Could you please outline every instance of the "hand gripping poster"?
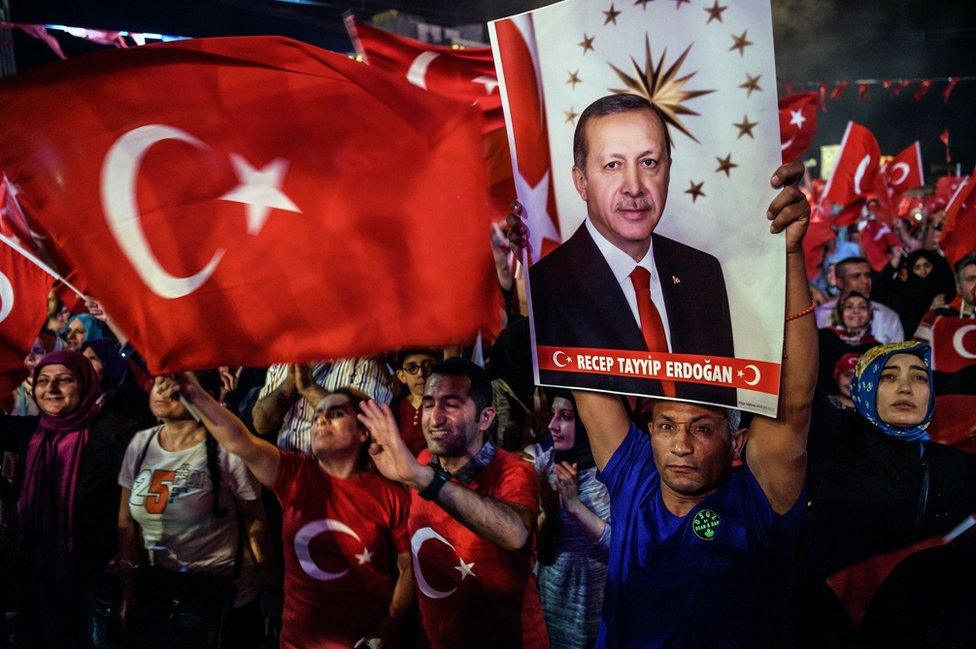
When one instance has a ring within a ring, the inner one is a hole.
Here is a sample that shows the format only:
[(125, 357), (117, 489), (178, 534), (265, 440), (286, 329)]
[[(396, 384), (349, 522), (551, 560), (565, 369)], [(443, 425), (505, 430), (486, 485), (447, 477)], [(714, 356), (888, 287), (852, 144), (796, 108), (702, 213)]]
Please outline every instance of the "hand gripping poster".
[(568, 0), (489, 24), (513, 162), (517, 192), (529, 230), (528, 277), (535, 377), (539, 384), (678, 399), (775, 415), (780, 381), (785, 291), (785, 239), (770, 234), (765, 212), (776, 193), (769, 180), (781, 161), (771, 13), (768, 1), (745, 2)]

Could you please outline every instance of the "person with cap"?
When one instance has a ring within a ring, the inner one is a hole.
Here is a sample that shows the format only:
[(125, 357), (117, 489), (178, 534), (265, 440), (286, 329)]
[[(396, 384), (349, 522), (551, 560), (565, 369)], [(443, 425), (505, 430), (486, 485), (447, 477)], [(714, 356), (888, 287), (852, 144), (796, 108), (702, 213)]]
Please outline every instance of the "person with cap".
[(854, 404), (851, 398), (851, 386), (855, 367), (860, 356), (858, 353), (847, 353), (840, 357), (834, 366), (833, 373), (833, 378), (836, 385), (836, 393), (832, 394), (827, 397), (828, 401), (836, 408), (842, 410), (853, 410)]
[(811, 430), (808, 450), (810, 459), (808, 525), (801, 544), (791, 617), (794, 640), (801, 646), (838, 646), (852, 640), (854, 629), (826, 580), (845, 567), (947, 532), (976, 509), (976, 457), (931, 441), (927, 430), (935, 407), (929, 345), (913, 341), (876, 346), (862, 355), (855, 368), (850, 396), (856, 410), (844, 413), (833, 408), (821, 408)]
[(315, 406), (311, 434), (311, 454), (285, 451), (249, 432), (243, 423), (202, 389), (193, 374), (181, 373), (172, 378), (180, 393), (198, 412), (206, 428), (226, 450), (240, 457), (261, 484), (275, 493), (283, 507), (284, 599), (280, 645), (283, 649), (347, 649), (353, 646), (394, 647), (401, 625), (414, 602), (413, 571), (407, 533), (408, 495), (400, 486), (368, 470), (369, 433), (357, 420), (358, 404), (368, 397), (356, 390), (344, 387), (326, 394)]

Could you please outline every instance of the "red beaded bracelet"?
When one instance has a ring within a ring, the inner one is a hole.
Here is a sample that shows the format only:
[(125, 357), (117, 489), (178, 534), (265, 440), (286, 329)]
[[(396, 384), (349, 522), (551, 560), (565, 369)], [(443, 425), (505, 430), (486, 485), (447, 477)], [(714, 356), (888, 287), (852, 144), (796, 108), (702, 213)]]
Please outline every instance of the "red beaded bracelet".
[(786, 316), (785, 321), (788, 322), (800, 318), (809, 314), (813, 312), (817, 305), (815, 300), (811, 299), (811, 301), (807, 307), (800, 311), (791, 315)]

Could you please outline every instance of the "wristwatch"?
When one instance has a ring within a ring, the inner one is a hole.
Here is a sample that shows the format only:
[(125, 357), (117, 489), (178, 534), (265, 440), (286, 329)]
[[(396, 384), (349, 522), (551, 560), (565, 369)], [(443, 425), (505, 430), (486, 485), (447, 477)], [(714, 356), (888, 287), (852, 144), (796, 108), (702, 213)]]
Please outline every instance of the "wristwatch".
[(443, 486), (447, 482), (452, 478), (452, 474), (441, 466), (432, 463), (428, 466), (434, 471), (434, 476), (431, 482), (423, 489), (419, 491), (419, 496), (424, 499), (430, 501), (435, 500)]

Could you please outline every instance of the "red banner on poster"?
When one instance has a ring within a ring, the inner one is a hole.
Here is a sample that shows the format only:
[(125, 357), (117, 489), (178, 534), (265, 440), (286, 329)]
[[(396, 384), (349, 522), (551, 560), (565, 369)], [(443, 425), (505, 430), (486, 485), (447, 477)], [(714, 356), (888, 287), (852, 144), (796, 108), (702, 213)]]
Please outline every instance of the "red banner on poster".
[(549, 346), (537, 346), (539, 370), (591, 374), (602, 374), (616, 377), (669, 380), (737, 388), (770, 394), (778, 394), (781, 368), (779, 364), (748, 359), (687, 354), (664, 354), (641, 351)]

